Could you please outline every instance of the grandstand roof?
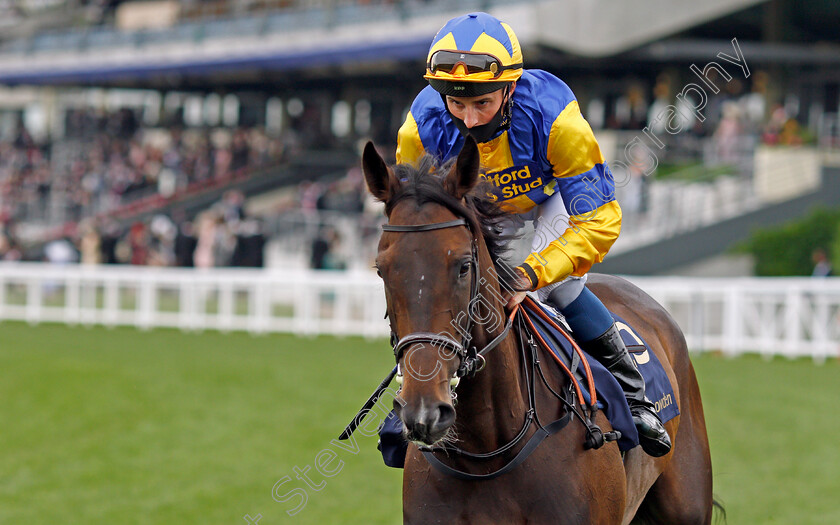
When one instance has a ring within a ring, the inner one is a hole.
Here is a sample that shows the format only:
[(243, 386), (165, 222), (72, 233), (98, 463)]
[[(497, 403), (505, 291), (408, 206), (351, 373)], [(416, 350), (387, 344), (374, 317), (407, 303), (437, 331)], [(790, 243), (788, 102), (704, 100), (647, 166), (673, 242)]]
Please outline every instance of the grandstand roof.
[[(334, 8), (272, 13), (264, 16), (185, 23), (166, 29), (128, 32), (102, 28), (43, 34), (29, 39), (7, 42), (0, 46), (0, 85), (119, 85), (167, 87), (220, 80), (242, 81), (292, 79), (290, 71), (328, 71), (336, 66), (334, 77), (344, 77), (358, 66), (362, 69), (403, 62), (422, 58), (434, 34), (446, 19), (470, 7), (441, 0), (429, 2), (339, 6)], [(811, 42), (823, 34), (836, 43), (833, 21), (840, 21), (840, 9), (828, 0), (821, 0), (796, 8), (796, 17), (787, 17), (790, 2), (759, 0), (623, 0), (574, 0), (567, 2), (513, 0), (473, 2), (472, 8), (484, 8), (512, 24), (524, 48), (545, 49), (587, 61), (619, 56), (641, 61), (701, 59), (712, 58), (731, 37), (759, 40), (770, 24), (790, 26), (794, 42)], [(753, 44), (749, 57), (789, 63), (836, 64), (840, 55), (832, 46), (812, 52), (808, 44)], [(686, 40), (662, 41), (676, 34)]]

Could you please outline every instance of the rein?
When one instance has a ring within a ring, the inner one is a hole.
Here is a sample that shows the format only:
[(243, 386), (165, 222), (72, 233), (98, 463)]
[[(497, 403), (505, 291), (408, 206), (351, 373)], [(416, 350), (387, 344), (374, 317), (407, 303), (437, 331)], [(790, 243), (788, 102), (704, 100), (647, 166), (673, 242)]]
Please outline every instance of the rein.
[[(613, 441), (621, 437), (617, 431), (605, 433), (591, 420), (597, 410), (593, 375), (581, 349), (567, 333), (550, 319), (546, 319), (569, 340), (583, 363), (592, 403), (587, 407), (575, 374), (554, 354), (535, 328), (524, 307), (517, 305), (510, 314), (503, 330), (480, 350), (468, 343), (473, 323), (471, 318), (460, 343), (447, 335), (428, 332), (416, 332), (400, 337), (392, 333), (392, 344), (397, 365), (383, 381), (339, 438), (346, 440), (359, 424), (358, 419), (373, 405), (395, 376), (398, 383), (403, 382), (398, 363), (409, 346), (426, 343), (450, 349), (461, 358), (459, 367), (451, 381), (452, 388), (456, 387), (461, 377), (478, 373), (486, 364), (486, 355), (508, 336), (515, 320), (518, 322), (521, 340), (527, 342), (531, 351), (529, 375), (525, 345), (519, 345), (527, 385), (529, 406), (521, 429), (511, 441), (495, 450), (487, 453), (473, 453), (448, 444), (441, 447), (419, 447), (420, 451), (431, 465), (445, 474), (464, 480), (476, 481), (493, 479), (510, 471), (525, 461), (544, 439), (564, 428), (575, 415), (584, 424), (587, 435), (584, 445), (585, 449), (600, 448), (607, 441)], [(400, 233), (423, 232), (462, 226), (469, 228), (472, 237), (471, 248), (471, 270), (470, 305), (478, 295), (479, 267), (476, 236), (467, 220), (462, 217), (451, 221), (414, 225), (382, 225), (382, 231)], [(436, 453), (452, 454), (475, 460), (486, 460), (496, 458), (515, 448), (525, 437), (534, 423), (538, 428), (514, 457), (499, 469), (486, 474), (473, 474), (450, 467), (436, 457)], [(536, 377), (537, 373), (549, 391), (568, 408), (564, 416), (544, 426), (539, 419), (536, 406)], [(537, 340), (558, 363), (571, 380), (561, 393), (556, 392), (548, 383), (539, 360)], [(543, 316), (539, 308), (534, 308), (535, 314)]]
[[(592, 420), (597, 409), (594, 396), (592, 404), (587, 406), (583, 399), (580, 386), (573, 372), (557, 358), (535, 328), (528, 312), (523, 306), (517, 305), (510, 317), (517, 316), (520, 331), (531, 350), (530, 363), (531, 374), (527, 373), (527, 357), (524, 344), (519, 346), (523, 364), (526, 368), (525, 378), (528, 386), (528, 395), (529, 407), (526, 412), (523, 426), (517, 435), (510, 442), (491, 452), (485, 453), (472, 453), (451, 445), (445, 445), (441, 447), (419, 447), (420, 451), (431, 465), (445, 474), (466, 481), (486, 481), (500, 476), (512, 470), (525, 461), (545, 438), (562, 430), (574, 416), (580, 420), (586, 429), (585, 449), (598, 449), (607, 442), (618, 440), (621, 435), (617, 430), (605, 433)], [(534, 424), (538, 428), (516, 455), (504, 465), (495, 471), (485, 474), (476, 474), (456, 469), (444, 463), (436, 457), (435, 453), (451, 454), (477, 460), (486, 460), (498, 457), (517, 446), (527, 436), (527, 430)], [(537, 412), (535, 390), (537, 373), (547, 389), (567, 407), (566, 415), (546, 425), (541, 424)], [(537, 353), (541, 347), (558, 361), (562, 369), (571, 380), (561, 393), (556, 392), (549, 384), (544, 373)], [(594, 392), (593, 378), (588, 366), (585, 366), (586, 375), (591, 388), (590, 392)], [(558, 327), (568, 338), (564, 330)], [(573, 343), (577, 351), (581, 350)]]

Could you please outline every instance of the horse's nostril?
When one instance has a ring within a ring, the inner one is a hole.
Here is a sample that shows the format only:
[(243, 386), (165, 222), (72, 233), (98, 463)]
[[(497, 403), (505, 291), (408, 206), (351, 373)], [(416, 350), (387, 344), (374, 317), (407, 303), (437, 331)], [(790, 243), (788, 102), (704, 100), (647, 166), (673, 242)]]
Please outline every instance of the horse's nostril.
[(454, 407), (450, 404), (446, 403), (441, 403), (438, 407), (438, 420), (436, 426), (439, 429), (445, 429), (449, 427), (454, 423), (455, 417), (455, 411)]

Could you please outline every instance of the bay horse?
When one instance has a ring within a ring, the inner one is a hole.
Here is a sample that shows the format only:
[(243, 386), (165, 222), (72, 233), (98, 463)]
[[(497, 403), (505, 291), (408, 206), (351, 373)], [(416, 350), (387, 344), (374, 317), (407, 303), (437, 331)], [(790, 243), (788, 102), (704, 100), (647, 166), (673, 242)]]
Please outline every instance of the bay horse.
[[(397, 362), (402, 372), (402, 385), (394, 407), (404, 426), (409, 443), (403, 477), (403, 518), (405, 524), (624, 524), (629, 523), (710, 524), (713, 511), (711, 460), (699, 388), (682, 333), (670, 315), (649, 296), (623, 278), (591, 274), (587, 285), (606, 305), (636, 329), (662, 362), (673, 388), (680, 414), (665, 425), (674, 445), (670, 453), (660, 458), (649, 457), (638, 446), (622, 454), (614, 441), (596, 449), (586, 449), (587, 427), (571, 416), (569, 406), (558, 401), (557, 392), (569, 392), (569, 379), (555, 366), (540, 365), (541, 383), (533, 376), (540, 357), (522, 351), (521, 333), (498, 321), (506, 318), (498, 267), (504, 242), (496, 226), (503, 215), (479, 184), (480, 158), (475, 142), (469, 138), (455, 161), (439, 167), (429, 156), (416, 165), (388, 166), (369, 141), (363, 152), (362, 167), (370, 194), (384, 203), (387, 220), (378, 248), (376, 267), (383, 281)], [(561, 431), (545, 433), (539, 421), (564, 421)], [(592, 421), (604, 430), (612, 429), (602, 411), (596, 411)], [(466, 347), (490, 349), (480, 359)], [(445, 452), (458, 444), (459, 455)], [(539, 432), (542, 444), (530, 446)]]

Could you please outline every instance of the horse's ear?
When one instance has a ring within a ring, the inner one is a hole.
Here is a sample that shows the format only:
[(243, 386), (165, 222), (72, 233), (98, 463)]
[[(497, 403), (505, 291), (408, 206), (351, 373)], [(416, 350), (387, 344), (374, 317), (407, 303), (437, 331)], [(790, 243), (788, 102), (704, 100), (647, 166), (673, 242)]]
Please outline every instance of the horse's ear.
[(390, 196), (390, 175), (386, 163), (376, 150), (372, 142), (368, 141), (364, 149), (362, 160), (362, 168), (369, 191), (377, 200), (386, 201)]
[(467, 136), (462, 149), (457, 158), (455, 165), (446, 178), (444, 184), (448, 192), (460, 200), (478, 183), (480, 164), (480, 158), (476, 142), (471, 136)]

